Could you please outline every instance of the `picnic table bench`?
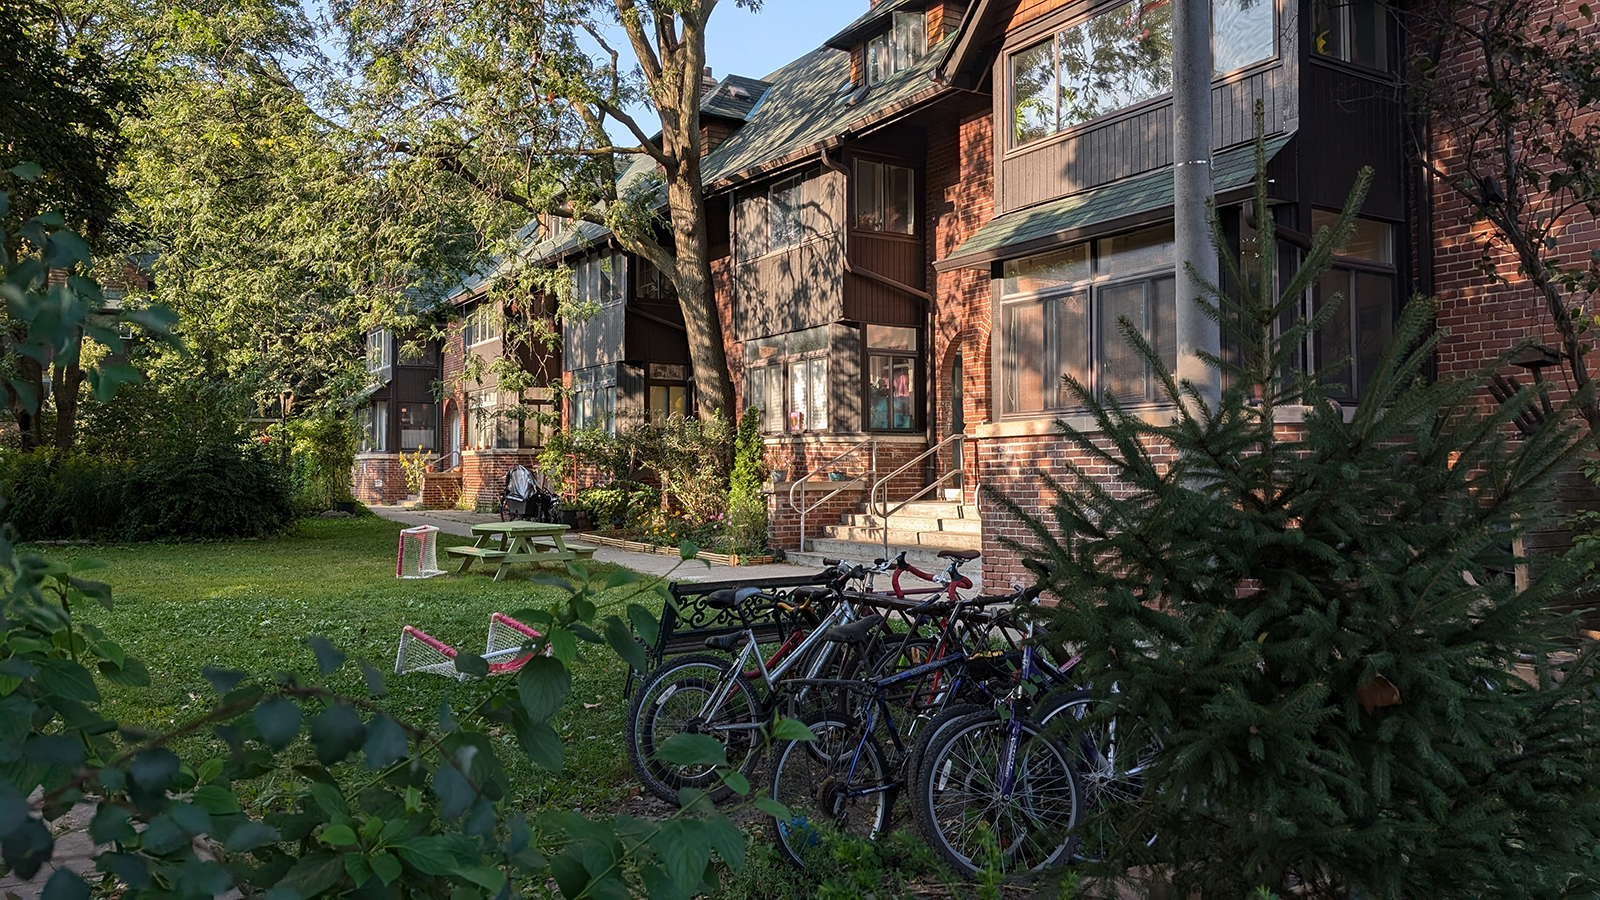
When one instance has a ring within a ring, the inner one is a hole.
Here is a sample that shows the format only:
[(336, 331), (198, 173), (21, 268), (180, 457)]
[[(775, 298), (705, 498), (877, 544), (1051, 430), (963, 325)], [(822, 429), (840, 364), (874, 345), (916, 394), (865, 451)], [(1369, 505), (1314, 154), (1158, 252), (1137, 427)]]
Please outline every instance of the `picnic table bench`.
[(592, 558), (597, 548), (587, 545), (566, 543), (563, 536), (570, 526), (540, 522), (513, 521), (484, 523), (471, 526), (471, 531), (477, 541), (470, 547), (446, 547), (446, 555), (461, 558), (460, 573), (466, 573), (474, 561), (479, 559), (499, 564), (493, 580), (503, 581), (511, 565), (526, 562), (531, 563), (560, 562)]

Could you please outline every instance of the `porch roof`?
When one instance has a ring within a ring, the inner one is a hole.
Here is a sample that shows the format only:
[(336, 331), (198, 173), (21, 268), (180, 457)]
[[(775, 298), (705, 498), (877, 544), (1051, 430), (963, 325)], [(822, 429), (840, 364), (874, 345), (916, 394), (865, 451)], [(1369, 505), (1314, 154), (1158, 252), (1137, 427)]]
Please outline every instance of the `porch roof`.
[[(949, 256), (934, 263), (937, 271), (989, 266), (995, 262), (1024, 255), (1151, 221), (1173, 205), (1173, 169), (1166, 167), (998, 216), (977, 230)], [(1254, 143), (1213, 154), (1213, 189), (1218, 196), (1252, 186), (1254, 178)], [(1266, 139), (1265, 148), (1268, 163), (1284, 149), (1294, 135), (1290, 133)]]

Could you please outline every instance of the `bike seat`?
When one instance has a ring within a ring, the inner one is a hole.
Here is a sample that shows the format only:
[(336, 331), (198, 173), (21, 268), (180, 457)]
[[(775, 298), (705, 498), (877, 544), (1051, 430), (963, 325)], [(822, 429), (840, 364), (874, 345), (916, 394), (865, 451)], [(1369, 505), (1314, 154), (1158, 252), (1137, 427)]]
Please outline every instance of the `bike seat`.
[(733, 652), (745, 638), (745, 634), (741, 631), (727, 634), (714, 636), (705, 639), (704, 644), (708, 649), (725, 652)]
[(801, 587), (793, 590), (790, 594), (790, 600), (795, 603), (802, 603), (808, 601), (815, 602), (826, 599), (834, 594), (830, 589), (822, 587)]
[(882, 615), (872, 615), (848, 624), (834, 627), (827, 632), (824, 637), (829, 642), (853, 644), (864, 642), (870, 635), (874, 628), (884, 620)]
[(762, 591), (758, 588), (748, 587), (737, 589), (725, 589), (714, 591), (706, 595), (705, 601), (708, 606), (715, 608), (729, 610), (737, 608), (752, 597), (760, 595)]
[(938, 552), (937, 557), (955, 560), (969, 561), (979, 558), (981, 555), (980, 551), (974, 550), (960, 550), (946, 549)]

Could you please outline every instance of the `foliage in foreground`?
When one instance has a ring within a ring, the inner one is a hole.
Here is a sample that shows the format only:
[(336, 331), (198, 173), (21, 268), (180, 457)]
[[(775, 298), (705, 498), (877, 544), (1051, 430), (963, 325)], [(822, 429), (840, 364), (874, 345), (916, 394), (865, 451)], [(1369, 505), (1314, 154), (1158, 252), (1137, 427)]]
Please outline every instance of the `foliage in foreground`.
[[(1301, 296), (1346, 239), (1366, 184), (1364, 176), (1339, 224), (1319, 234), (1302, 267), (1275, 294), (1276, 244), (1269, 216), (1243, 267), (1221, 255), (1235, 293), (1207, 292), (1239, 358), (1218, 361), (1230, 386), (1214, 406), (1165, 375), (1165, 394), (1179, 413), (1159, 426), (1068, 382), (1097, 423), (1093, 432), (1061, 425), (1082, 460), (1055, 489), (1047, 521), (1022, 514), (1060, 604), (1050, 623), (1081, 649), (1099, 697), (1114, 700), (1124, 764), (1158, 740), (1139, 800), (1103, 812), (1123, 839), (1101, 871), (1118, 877), (1140, 863), (1174, 882), (1179, 896), (1241, 898), (1262, 885), (1283, 897), (1590, 897), (1600, 885), (1600, 712), (1593, 647), (1562, 657), (1573, 621), (1547, 611), (1571, 586), (1584, 560), (1550, 561), (1518, 590), (1513, 545), (1552, 476), (1582, 449), (1564, 416), (1522, 441), (1507, 440), (1510, 418), (1534, 399), (1528, 391), (1487, 417), (1474, 406), (1478, 379), (1426, 381), (1422, 371), (1440, 336), (1428, 333), (1433, 304), (1414, 299), (1401, 317), (1393, 345), (1353, 411), (1329, 402), (1314, 381), (1292, 371), (1297, 349), (1338, 307), (1295, 322)], [(1121, 329), (1159, 373), (1160, 359), (1126, 321)], [(1116, 490), (1082, 470), (1103, 465), (1115, 476)], [(1304, 413), (1303, 426), (1285, 426), (1289, 407)], [(1264, 180), (1258, 179), (1256, 209), (1267, 209)]]

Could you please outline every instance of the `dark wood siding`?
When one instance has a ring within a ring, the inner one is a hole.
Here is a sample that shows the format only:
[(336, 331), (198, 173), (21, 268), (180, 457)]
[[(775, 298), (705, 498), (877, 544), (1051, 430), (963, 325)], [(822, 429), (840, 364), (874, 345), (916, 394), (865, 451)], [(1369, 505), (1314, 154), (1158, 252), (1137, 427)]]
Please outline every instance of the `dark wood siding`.
[(564, 322), (562, 355), (568, 369), (574, 370), (616, 363), (624, 359), (624, 345), (626, 330), (625, 303), (604, 304), (593, 316), (581, 319), (574, 318)]
[(689, 364), (689, 357), (686, 334), (681, 324), (683, 320), (681, 309), (677, 304), (635, 300), (629, 305), (626, 323), (626, 360), (635, 361), (680, 364)]
[[(859, 270), (870, 271), (918, 289), (923, 289), (926, 268), (923, 257), (923, 242), (920, 236), (884, 236), (869, 232), (854, 231), (850, 238), (851, 264)], [(880, 324), (915, 326), (921, 324), (922, 300), (907, 293), (862, 276), (847, 274), (844, 286), (844, 319)]]
[(1406, 169), (1403, 142), (1403, 103), (1398, 85), (1381, 78), (1374, 78), (1338, 65), (1314, 61), (1306, 63), (1300, 154), (1309, 161), (1300, 174), (1304, 200), (1314, 205), (1334, 209), (1343, 207), (1359, 169), (1365, 165), (1374, 168), (1374, 179), (1362, 213), (1379, 218), (1402, 220), (1405, 212), (1404, 180)]
[[(753, 258), (735, 258), (733, 268), (735, 339), (743, 340), (795, 331), (839, 320), (843, 316), (842, 283), (844, 256), (844, 176), (830, 169), (812, 175), (803, 182), (801, 198), (805, 238), (798, 247)], [(767, 201), (764, 192), (741, 197), (733, 206), (733, 240), (735, 254), (741, 253), (739, 245), (764, 244), (767, 225)]]

